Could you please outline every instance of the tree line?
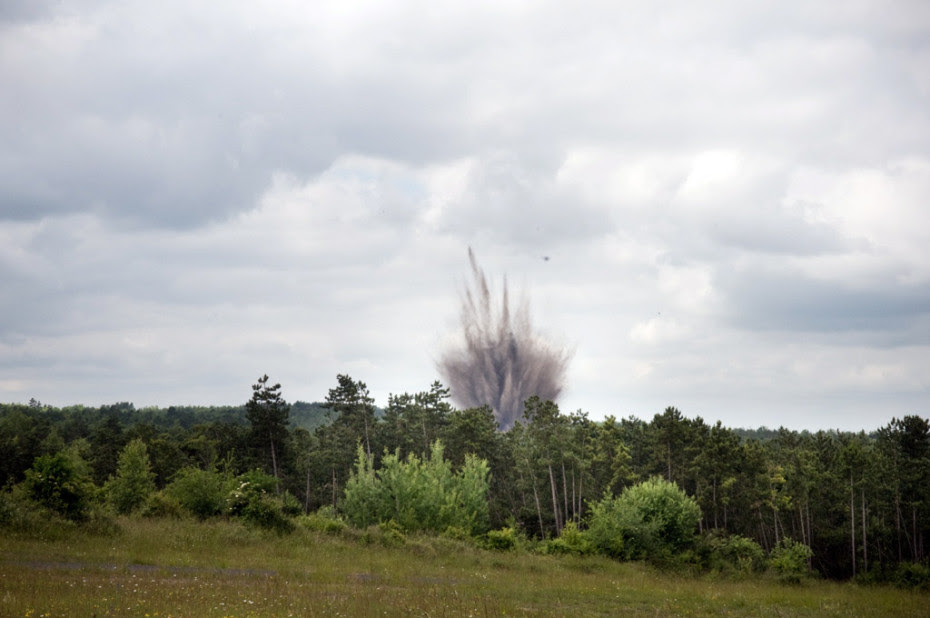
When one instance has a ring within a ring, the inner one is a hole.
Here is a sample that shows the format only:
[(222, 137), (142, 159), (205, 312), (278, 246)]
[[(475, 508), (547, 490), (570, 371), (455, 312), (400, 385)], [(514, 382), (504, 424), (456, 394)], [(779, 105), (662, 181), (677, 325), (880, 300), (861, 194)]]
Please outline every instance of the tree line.
[[(812, 568), (829, 578), (879, 577), (905, 563), (928, 564), (926, 542), (930, 528), (930, 422), (917, 415), (895, 418), (876, 432), (763, 430), (746, 432), (688, 417), (672, 406), (648, 419), (607, 417), (597, 422), (581, 411), (563, 414), (555, 403), (535, 397), (526, 400), (522, 420), (502, 432), (490, 407), (453, 408), (448, 389), (436, 381), (426, 391), (388, 396), (387, 406), (377, 409), (365, 383), (341, 374), (323, 402), (287, 404), (280, 387), (264, 376), (252, 387), (252, 397), (243, 407), (143, 409), (125, 403), (98, 408), (0, 404), (0, 482), (7, 493), (25, 485), (34, 489), (62, 466), (76, 467), (73, 478), (82, 478), (88, 501), (105, 494), (118, 511), (131, 511), (137, 494), (162, 496), (152, 510), (173, 508), (167, 498), (203, 497), (213, 482), (214, 502), (204, 502), (203, 516), (235, 511), (277, 523), (273, 500), (287, 512), (343, 514), (352, 523), (417, 517), (413, 505), (435, 509), (419, 516), (449, 523), (463, 521), (464, 534), (488, 533), (492, 540), (510, 529), (531, 538), (557, 540), (570, 549), (601, 541), (604, 553), (611, 553), (610, 525), (627, 517), (624, 503), (651, 486), (646, 495), (661, 496), (678, 491), (695, 505), (682, 510), (693, 518), (699, 538), (751, 543), (770, 554), (795, 544), (811, 550), (804, 557)], [(626, 534), (626, 549), (615, 548), (618, 555), (636, 558), (637, 535)], [(446, 494), (416, 493), (425, 485), (446, 487)], [(51, 502), (75, 488), (56, 486)], [(403, 504), (407, 514), (389, 510)]]

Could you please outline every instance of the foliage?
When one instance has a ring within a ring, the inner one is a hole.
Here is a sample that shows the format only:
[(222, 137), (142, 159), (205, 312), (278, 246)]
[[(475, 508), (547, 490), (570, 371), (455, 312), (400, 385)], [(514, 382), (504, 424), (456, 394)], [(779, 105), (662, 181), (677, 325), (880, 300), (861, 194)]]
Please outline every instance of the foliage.
[(8, 492), (0, 492), (0, 529), (7, 533), (21, 533), (37, 538), (52, 539), (65, 533), (76, 524), (65, 519), (57, 513), (52, 511), (30, 499), (20, 487)]
[(292, 520), (285, 515), (282, 509), (281, 501), (269, 495), (262, 495), (251, 498), (241, 512), (241, 518), (246, 524), (260, 528), (274, 531), (280, 534), (291, 532), (294, 528)]
[(316, 512), (308, 514), (298, 517), (297, 523), (303, 527), (309, 530), (335, 536), (341, 535), (347, 528), (347, 524), (335, 514), (331, 507), (323, 507)]
[(23, 485), (28, 495), (38, 503), (72, 521), (82, 521), (87, 518), (94, 488), (88, 477), (81, 460), (65, 452), (37, 457), (31, 469), (27, 471)]
[(494, 550), (505, 551), (516, 549), (518, 544), (518, 536), (513, 527), (505, 527), (500, 529), (487, 531), (485, 544), (487, 548)]
[[(278, 467), (278, 484), (266, 490), (267, 505), (257, 498), (255, 509), (270, 507), (290, 518), (328, 505), (335, 510), (343, 498), (360, 442), (371, 456), (374, 478), (385, 470), (379, 453), (395, 453), (397, 465), (407, 464), (411, 452), (427, 467), (433, 441), (441, 439), (452, 470), (459, 474), (469, 453), (488, 462), (488, 489), (478, 500), (487, 519), (478, 529), (519, 529), (520, 548), (537, 542), (558, 552), (570, 522), (578, 524), (599, 552), (625, 557), (644, 554), (618, 521), (602, 515), (614, 505), (597, 499), (605, 495), (617, 496), (637, 482), (658, 475), (672, 481), (701, 507), (703, 538), (690, 555), (688, 545), (658, 552), (649, 560), (690, 560), (695, 554), (706, 567), (728, 573), (757, 562), (754, 543), (768, 553), (787, 535), (812, 549), (811, 568), (825, 577), (863, 582), (891, 581), (899, 564), (912, 580), (928, 559), (926, 539), (930, 537), (930, 421), (917, 416), (898, 417), (872, 434), (836, 431), (800, 432), (784, 429), (748, 432), (705, 423), (670, 407), (646, 421), (635, 418), (591, 420), (584, 411), (563, 415), (555, 404), (538, 400), (529, 406), (530, 416), (505, 433), (498, 431), (490, 407), (456, 410), (447, 403), (448, 389), (436, 382), (425, 392), (389, 397), (389, 406), (381, 416), (363, 383), (342, 375), (326, 406), (308, 404), (318, 422), (323, 409), (331, 415), (311, 432), (285, 426), (276, 442), (256, 432), (247, 419), (245, 406), (141, 408), (126, 402), (98, 407), (0, 404), (0, 485), (13, 502), (7, 507), (5, 529), (33, 530), (46, 537), (77, 529), (107, 529), (101, 498), (109, 511), (142, 511), (147, 517), (182, 517), (197, 510), (199, 518), (230, 512), (226, 501), (237, 476), (259, 467), (269, 475)], [(42, 494), (49, 503), (57, 501), (37, 488), (53, 486), (47, 477), (39, 484), (32, 469), (30, 484), (24, 481), (37, 458), (62, 454), (73, 464), (75, 484), (59, 486), (59, 498), (75, 487), (80, 527), (32, 498)], [(120, 459), (133, 441), (144, 444), (157, 489), (140, 508), (130, 496), (149, 490), (121, 492)], [(186, 468), (210, 470), (206, 477), (223, 487), (214, 492), (193, 486)], [(451, 524), (437, 530), (450, 537), (474, 534), (473, 529)], [(372, 521), (402, 521), (393, 511)], [(187, 481), (185, 507), (179, 498)], [(348, 529), (344, 536), (363, 534)]]
[(262, 453), (267, 447), (268, 459), (268, 465), (267, 469), (275, 478), (279, 478), (279, 461), (283, 455), (282, 448), (288, 433), (288, 416), (290, 407), (281, 396), (281, 384), (268, 385), (269, 378), (267, 374), (262, 377), (252, 386), (253, 394), (246, 406), (246, 416), (252, 427), (252, 441), (258, 451)]
[(174, 494), (164, 490), (152, 493), (142, 511), (142, 516), (150, 518), (158, 518), (179, 519), (185, 515), (188, 511), (184, 508), (179, 500)]
[(780, 580), (786, 583), (799, 583), (802, 579), (810, 574), (809, 561), (813, 554), (809, 547), (790, 538), (784, 538), (773, 548), (769, 558), (769, 565), (777, 575)]
[(683, 550), (692, 543), (700, 515), (700, 510), (693, 498), (689, 497), (675, 484), (656, 477), (625, 489), (619, 497), (606, 496), (593, 507), (590, 526), (590, 537), (595, 546), (604, 553), (629, 559), (666, 559), (674, 553)]
[(893, 576), (893, 580), (897, 586), (904, 588), (915, 589), (925, 591), (930, 591), (930, 565), (910, 562), (903, 562), (896, 568)]
[(591, 506), (590, 520), (588, 531), (588, 537), (598, 552), (611, 557), (620, 558), (624, 556), (624, 526), (617, 512), (619, 508), (616, 498), (607, 493), (604, 498)]
[(226, 510), (230, 515), (239, 516), (248, 525), (275, 531), (283, 534), (289, 532), (293, 529), (293, 524), (285, 512), (285, 504), (284, 499), (275, 497), (274, 493), (277, 482), (275, 478), (259, 470), (254, 470), (238, 476), (235, 480), (234, 486), (228, 494), (226, 500)]
[(213, 470), (204, 470), (193, 467), (186, 467), (179, 471), (165, 491), (168, 496), (176, 500), (186, 511), (200, 519), (204, 519), (222, 514), (227, 507), (227, 499), (235, 481), (226, 474)]
[(362, 533), (360, 538), (361, 542), (367, 545), (379, 545), (385, 547), (399, 547), (404, 545), (407, 540), (403, 530), (398, 523), (392, 520), (368, 526)]
[(559, 537), (550, 540), (546, 543), (545, 548), (546, 553), (585, 555), (595, 553), (596, 549), (594, 545), (585, 532), (578, 529), (574, 522), (569, 522), (563, 528)]
[(109, 501), (117, 512), (121, 514), (128, 514), (141, 508), (155, 489), (154, 476), (151, 467), (146, 446), (141, 440), (135, 439), (128, 443), (124, 448), (119, 457), (116, 476), (110, 479), (105, 488), (105, 492)]
[(763, 570), (765, 563), (765, 553), (761, 546), (751, 539), (740, 535), (710, 534), (702, 538), (701, 549), (705, 555), (704, 560), (706, 567), (715, 572), (745, 575)]
[(412, 453), (403, 462), (396, 453), (383, 455), (380, 469), (375, 470), (373, 460), (359, 445), (356, 466), (347, 483), (342, 509), (348, 520), (357, 527), (362, 528), (372, 524), (393, 521), (404, 531), (424, 531), (442, 532), (453, 525), (476, 535), (486, 529), (488, 516), (487, 512), (488, 468), (486, 461), (468, 455), (459, 473), (453, 472), (451, 463), (445, 460), (442, 443), (437, 441), (432, 444), (430, 459), (422, 460)]

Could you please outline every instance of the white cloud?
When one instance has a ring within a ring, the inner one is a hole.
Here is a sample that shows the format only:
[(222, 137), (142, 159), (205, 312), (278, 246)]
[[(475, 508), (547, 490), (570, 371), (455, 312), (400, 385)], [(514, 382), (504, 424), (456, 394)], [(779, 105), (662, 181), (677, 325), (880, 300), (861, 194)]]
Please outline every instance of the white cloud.
[(100, 402), (120, 398), (145, 403), (238, 402), (258, 373), (273, 373), (296, 398), (321, 399), (338, 372), (357, 372), (383, 401), (387, 392), (425, 388), (434, 378), (433, 358), (456, 321), (456, 294), (466, 273), (465, 247), (472, 245), (491, 276), (527, 289), (541, 328), (576, 350), (564, 406), (605, 413), (650, 415), (669, 405), (735, 424), (837, 424), (829, 410), (849, 411), (849, 424), (874, 426), (894, 415), (927, 408), (930, 389), (919, 373), (930, 357), (927, 329), (930, 174), (927, 61), (930, 16), (924, 2), (855, 2), (829, 7), (787, 2), (637, 5), (504, 2), (461, 5), (343, 2), (209, 5), (88, 1), (61, 6), (4, 5), (0, 19), (0, 278), (2, 398)]
[(930, 276), (930, 228), (925, 223), (927, 215), (927, 197), (930, 193), (930, 160), (922, 158), (907, 158), (890, 162), (881, 168), (855, 168), (838, 172), (806, 168), (798, 170), (789, 189), (789, 199), (801, 204), (807, 219), (832, 226), (847, 239), (858, 241), (857, 248), (868, 257), (859, 256), (859, 260), (870, 264), (850, 264), (863, 272), (875, 271), (882, 276), (891, 276), (902, 283), (925, 284)]

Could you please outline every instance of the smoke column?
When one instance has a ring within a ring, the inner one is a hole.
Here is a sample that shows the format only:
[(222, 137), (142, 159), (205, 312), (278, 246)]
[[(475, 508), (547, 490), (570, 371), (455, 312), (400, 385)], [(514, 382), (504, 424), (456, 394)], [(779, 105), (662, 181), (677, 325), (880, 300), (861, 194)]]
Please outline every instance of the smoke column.
[(438, 362), (438, 370), (449, 386), (453, 400), (461, 407), (488, 405), (493, 409), (501, 429), (509, 429), (522, 415), (525, 400), (536, 394), (543, 400), (556, 400), (563, 388), (570, 352), (551, 346), (534, 334), (529, 317), (529, 305), (527, 301), (520, 302), (515, 312), (511, 313), (506, 277), (503, 284), (499, 311), (495, 311), (492, 295), (484, 273), (477, 264), (473, 251), (469, 247), (468, 254), (473, 280), (473, 288), (466, 286), (462, 300), (461, 321), (465, 347), (446, 351)]

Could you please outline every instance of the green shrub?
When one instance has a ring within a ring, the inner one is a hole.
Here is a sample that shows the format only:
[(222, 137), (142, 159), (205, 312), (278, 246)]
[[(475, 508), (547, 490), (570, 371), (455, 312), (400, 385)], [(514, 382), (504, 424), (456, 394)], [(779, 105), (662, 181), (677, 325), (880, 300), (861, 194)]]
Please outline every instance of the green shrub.
[(765, 553), (761, 546), (753, 540), (743, 536), (711, 533), (704, 537), (702, 544), (703, 561), (705, 566), (713, 571), (721, 573), (747, 574), (763, 570), (765, 565)]
[(927, 591), (930, 590), (930, 565), (920, 563), (908, 562), (904, 562), (899, 564), (894, 573), (893, 580), (896, 585), (903, 588), (908, 588)]
[(23, 488), (19, 487), (10, 492), (0, 492), (0, 529), (11, 532), (23, 533), (27, 535), (43, 539), (57, 536), (64, 531), (74, 527), (74, 523), (64, 519), (57, 513), (52, 511), (29, 498)]
[(564, 526), (559, 537), (550, 540), (545, 543), (545, 553), (586, 555), (595, 553), (596, 549), (594, 545), (588, 537), (587, 533), (578, 529), (574, 522), (569, 522)]
[(80, 525), (80, 529), (85, 533), (92, 535), (111, 538), (121, 533), (122, 531), (111, 510), (104, 508), (104, 505), (98, 504), (91, 508), (86, 519)]
[(281, 497), (281, 509), (284, 514), (290, 517), (296, 517), (303, 514), (304, 508), (298, 499), (289, 492), (285, 491)]
[(346, 486), (342, 509), (350, 523), (359, 528), (390, 521), (406, 532), (428, 531), (441, 533), (450, 527), (458, 527), (474, 535), (486, 530), (489, 517), (487, 500), (489, 467), (485, 461), (468, 455), (460, 472), (453, 472), (451, 463), (445, 459), (442, 443), (438, 441), (433, 444), (429, 459), (420, 460), (414, 453), (402, 461), (397, 453), (383, 455), (380, 469), (375, 470), (373, 460), (359, 447), (355, 468), (352, 472)]
[(193, 467), (187, 467), (180, 470), (165, 490), (166, 494), (177, 501), (185, 510), (202, 520), (222, 514), (227, 507), (227, 498), (234, 480), (229, 480), (227, 476), (214, 470), (204, 470)]
[(615, 499), (608, 495), (601, 500), (591, 506), (590, 521), (588, 531), (588, 537), (597, 552), (615, 558), (623, 558), (624, 538), (624, 527), (622, 521), (615, 514), (617, 507)]
[(809, 561), (813, 554), (812, 550), (808, 546), (789, 538), (783, 538), (772, 550), (769, 557), (769, 565), (781, 581), (787, 583), (799, 583), (805, 577), (810, 575)]
[(150, 495), (155, 492), (154, 474), (152, 470), (146, 446), (141, 440), (137, 439), (128, 443), (121, 452), (118, 461), (117, 474), (108, 481), (105, 487), (105, 493), (108, 500), (118, 514), (127, 514), (142, 508)]
[(471, 538), (470, 534), (462, 528), (455, 526), (449, 526), (442, 534), (443, 537), (455, 540), (461, 541), (465, 541)]
[(505, 527), (498, 530), (492, 530), (487, 532), (485, 546), (490, 549), (502, 551), (508, 551), (517, 548), (518, 538), (513, 527)]
[(347, 524), (336, 516), (332, 507), (323, 507), (316, 512), (301, 516), (297, 520), (298, 524), (309, 530), (335, 536), (341, 535), (347, 529)]
[[(278, 481), (273, 477), (259, 470), (252, 470), (235, 478), (226, 499), (226, 512), (230, 515), (240, 517), (247, 525), (275, 531), (282, 534), (292, 531), (294, 525), (285, 512), (287, 493), (283, 499), (274, 495)], [(300, 507), (298, 502), (295, 508), (299, 514)], [(290, 496), (292, 504), (297, 500)]]
[(406, 542), (406, 537), (398, 523), (391, 520), (377, 525), (368, 526), (362, 534), (361, 541), (366, 544), (379, 544), (385, 547), (398, 547), (403, 546)]
[(251, 470), (236, 477), (231, 483), (232, 487), (226, 497), (226, 512), (231, 515), (239, 517), (251, 502), (263, 496), (275, 493), (276, 483), (275, 478), (259, 470)]
[(687, 495), (675, 484), (656, 477), (625, 489), (619, 497), (606, 496), (592, 506), (588, 536), (598, 551), (611, 556), (629, 559), (646, 559), (656, 561), (664, 561), (688, 548), (693, 543), (697, 525), (701, 515), (700, 509), (694, 499)]
[(142, 516), (153, 518), (163, 518), (180, 519), (184, 516), (186, 511), (177, 498), (164, 491), (159, 491), (150, 495), (141, 512)]
[(247, 525), (273, 531), (282, 534), (291, 532), (294, 528), (293, 522), (283, 513), (281, 501), (268, 495), (261, 495), (251, 498), (241, 511), (240, 516)]
[(77, 461), (67, 453), (63, 451), (55, 454), (44, 455), (36, 458), (32, 468), (27, 471), (23, 486), (28, 496), (43, 506), (72, 521), (79, 522), (86, 519), (94, 490), (88, 474), (82, 468), (82, 461)]

